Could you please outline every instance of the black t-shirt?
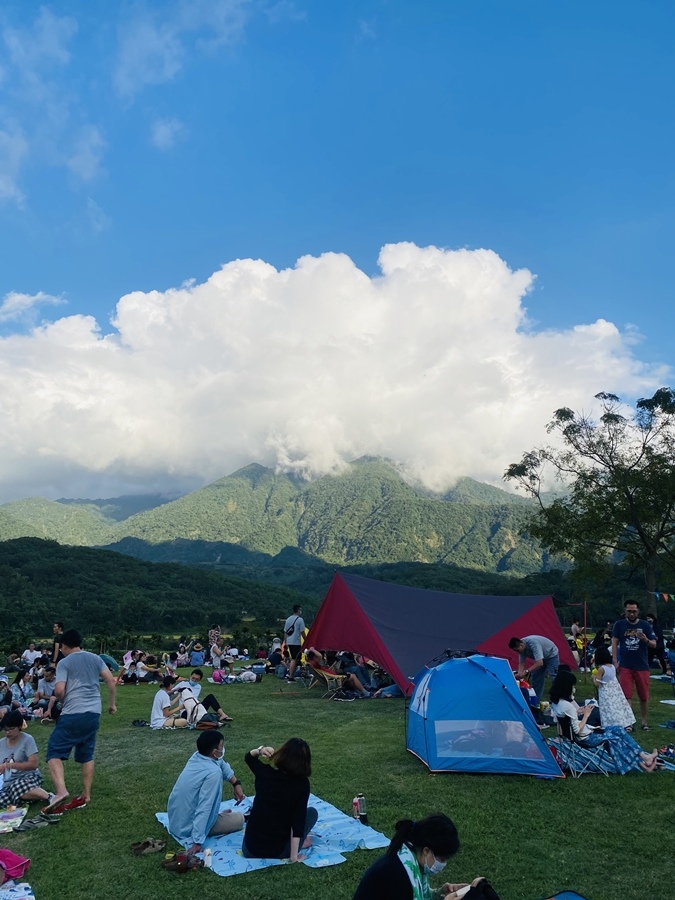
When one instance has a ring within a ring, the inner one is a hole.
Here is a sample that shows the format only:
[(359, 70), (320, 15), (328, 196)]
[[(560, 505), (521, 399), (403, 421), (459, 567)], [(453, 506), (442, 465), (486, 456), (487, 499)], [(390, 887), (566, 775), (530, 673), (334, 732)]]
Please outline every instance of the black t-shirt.
[(413, 900), (413, 892), (412, 885), (403, 865), (397, 855), (385, 855), (376, 861), (364, 874), (354, 895), (353, 900)]
[(309, 779), (302, 777), (293, 777), (247, 753), (244, 760), (255, 776), (255, 797), (245, 834), (246, 847), (252, 856), (260, 858), (283, 858), (282, 854), (290, 839), (292, 828), (293, 836), (302, 838), (304, 829), (310, 790)]
[[(54, 636), (53, 644), (52, 649), (52, 665), (55, 666), (60, 660), (64, 658), (64, 655), (62, 651), (62, 633), (58, 633), (60, 634)], [(56, 655), (57, 649), (58, 644), (58, 656)]]

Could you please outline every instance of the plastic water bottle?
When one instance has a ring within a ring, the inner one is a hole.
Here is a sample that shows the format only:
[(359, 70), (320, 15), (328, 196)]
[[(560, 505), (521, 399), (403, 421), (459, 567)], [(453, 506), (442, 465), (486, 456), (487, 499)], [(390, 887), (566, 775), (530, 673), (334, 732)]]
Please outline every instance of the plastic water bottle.
[(368, 825), (368, 820), (365, 797), (363, 793), (359, 793), (356, 798), (358, 805), (358, 817), (361, 824)]
[(204, 867), (209, 869), (213, 869), (213, 856), (211, 848), (207, 848), (204, 852)]
[(352, 806), (353, 817), (358, 820), (359, 816), (359, 796), (353, 797)]

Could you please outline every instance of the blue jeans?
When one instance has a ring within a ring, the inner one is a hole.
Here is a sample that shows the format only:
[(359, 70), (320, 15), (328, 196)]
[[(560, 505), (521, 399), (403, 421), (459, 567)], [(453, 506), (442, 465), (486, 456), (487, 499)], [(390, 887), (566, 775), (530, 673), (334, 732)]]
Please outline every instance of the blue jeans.
[(553, 679), (557, 672), (559, 664), (559, 658), (557, 655), (554, 657), (543, 660), (543, 665), (531, 672), (531, 685), (536, 695), (537, 703), (540, 702), (544, 692), (545, 680), (547, 674)]

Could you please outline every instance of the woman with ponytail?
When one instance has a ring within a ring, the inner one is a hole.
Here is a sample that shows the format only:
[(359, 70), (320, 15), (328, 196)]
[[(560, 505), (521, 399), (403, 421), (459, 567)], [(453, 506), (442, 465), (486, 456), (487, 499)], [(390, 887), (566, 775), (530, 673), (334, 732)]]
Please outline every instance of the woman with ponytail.
[[(417, 822), (410, 819), (397, 821), (395, 834), (385, 855), (365, 872), (352, 900), (442, 900), (457, 900), (465, 893), (457, 894), (465, 888), (469, 889), (471, 885), (446, 883), (436, 890), (430, 888), (428, 877), (439, 873), (444, 869), (448, 859), (459, 851), (459, 840), (457, 831), (452, 821), (445, 814), (435, 814)], [(474, 886), (483, 879), (475, 879)]]

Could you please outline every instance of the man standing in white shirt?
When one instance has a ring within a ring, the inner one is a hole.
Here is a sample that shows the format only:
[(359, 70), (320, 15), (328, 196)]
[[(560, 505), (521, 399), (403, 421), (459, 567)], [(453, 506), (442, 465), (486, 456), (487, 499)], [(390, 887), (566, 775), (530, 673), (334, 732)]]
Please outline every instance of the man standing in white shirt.
[(284, 629), (285, 641), (291, 657), (291, 662), (288, 674), (288, 679), (292, 681), (302, 652), (302, 636), (305, 629), (305, 625), (302, 615), (302, 609), (300, 605), (293, 606), (293, 614), (287, 618), (284, 624)]

